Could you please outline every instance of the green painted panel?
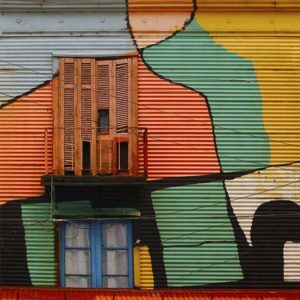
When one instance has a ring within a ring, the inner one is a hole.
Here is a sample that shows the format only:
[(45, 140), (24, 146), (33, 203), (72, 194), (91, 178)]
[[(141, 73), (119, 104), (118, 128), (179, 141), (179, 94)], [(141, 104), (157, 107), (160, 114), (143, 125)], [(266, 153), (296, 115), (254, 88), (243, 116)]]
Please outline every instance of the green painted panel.
[(164, 251), (164, 259), (168, 284), (169, 286), (202, 285), (214, 283), (234, 281), (243, 279), (235, 238), (232, 226), (227, 213), (227, 208), (226, 197), (222, 182), (211, 182), (177, 187), (168, 188), (156, 191), (152, 193), (153, 204), (156, 214), (158, 227)]
[(270, 158), (268, 137), (263, 126), (262, 115), (262, 100), (261, 93), (252, 62), (232, 52), (215, 43), (208, 33), (201, 28), (194, 19), (186, 29), (178, 33), (171, 38), (144, 50), (143, 57), (153, 70), (165, 78), (184, 85), (204, 94), (207, 98), (211, 110), (219, 155), (224, 172), (254, 169), (268, 166)]
[(53, 286), (57, 285), (56, 274), (57, 273), (55, 259), (55, 237), (54, 226), (50, 219), (50, 203), (44, 203), (34, 204), (30, 203), (28, 204), (22, 204), (22, 215), (27, 251), (27, 261), (32, 284), (35, 286), (43, 286), (41, 285)]

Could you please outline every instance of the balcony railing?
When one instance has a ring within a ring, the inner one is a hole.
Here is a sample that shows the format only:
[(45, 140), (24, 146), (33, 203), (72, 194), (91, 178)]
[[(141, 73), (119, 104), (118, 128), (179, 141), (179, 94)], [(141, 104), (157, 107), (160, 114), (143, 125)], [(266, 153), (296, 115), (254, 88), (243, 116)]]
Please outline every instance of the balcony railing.
[(124, 128), (121, 130), (110, 130), (110, 135), (100, 134), (97, 137), (97, 175), (138, 175), (147, 176), (148, 172), (148, 132), (146, 128)]

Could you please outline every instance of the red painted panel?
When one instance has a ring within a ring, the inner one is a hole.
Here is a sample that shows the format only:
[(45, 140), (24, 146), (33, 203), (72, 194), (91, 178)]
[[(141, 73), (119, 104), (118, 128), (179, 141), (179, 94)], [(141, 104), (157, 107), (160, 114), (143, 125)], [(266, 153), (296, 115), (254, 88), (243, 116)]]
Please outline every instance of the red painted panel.
[(17, 290), (13, 289), (0, 288), (0, 300), (15, 300), (19, 299), (17, 297)]
[(178, 289), (170, 290), (154, 290), (150, 291), (140, 290), (96, 289), (83, 289), (61, 288), (43, 288), (21, 287), (1, 287), (0, 292), (0, 300), (132, 300), (182, 300), (300, 300), (300, 290), (232, 290), (182, 290)]
[(147, 292), (143, 292), (135, 291), (137, 292), (132, 291), (134, 292), (120, 292), (114, 293), (114, 300), (163, 300), (163, 298), (161, 294), (155, 291)]
[(62, 290), (56, 290), (40, 289), (42, 290), (36, 289), (31, 289), (25, 290), (27, 289), (21, 289), (19, 293), (19, 297), (18, 300), (65, 300), (65, 292)]
[(87, 290), (85, 291), (81, 290), (75, 291), (70, 291), (66, 292), (66, 296), (65, 300), (113, 300), (113, 293), (111, 292), (97, 291), (93, 291)]
[(236, 290), (238, 291), (215, 291), (213, 292), (214, 296), (213, 299), (216, 300), (261, 300), (263, 299), (261, 293), (254, 291), (255, 292), (241, 291)]
[(48, 138), (47, 147), (48, 154), (47, 158), (48, 170), (52, 171), (52, 82), (6, 106), (0, 109), (0, 174), (0, 205), (10, 200), (38, 196), (44, 193), (44, 189), (40, 182), (40, 177), (45, 174), (45, 130), (48, 129)]
[[(180, 176), (195, 176), (216, 173), (220, 171), (216, 153), (215, 153), (213, 132), (209, 113), (205, 98), (196, 92), (182, 86), (174, 84), (157, 76), (147, 68), (141, 59), (139, 59), (138, 76), (138, 117), (139, 127), (148, 128), (148, 175), (149, 179)], [(139, 143), (140, 172), (142, 172), (143, 162), (143, 144)]]
[(264, 300), (300, 300), (300, 292), (298, 291), (293, 291), (287, 292), (283, 291), (285, 292), (269, 292), (267, 296), (266, 294), (263, 299)]
[(212, 292), (206, 291), (208, 292), (199, 292), (195, 291), (191, 292), (187, 291), (188, 292), (167, 292), (167, 293), (163, 295), (163, 300), (212, 300)]

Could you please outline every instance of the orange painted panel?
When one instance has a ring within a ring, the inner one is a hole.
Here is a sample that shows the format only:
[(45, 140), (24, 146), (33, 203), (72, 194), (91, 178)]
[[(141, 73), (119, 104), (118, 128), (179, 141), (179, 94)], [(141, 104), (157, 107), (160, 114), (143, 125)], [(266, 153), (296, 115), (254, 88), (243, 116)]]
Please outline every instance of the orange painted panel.
[[(17, 199), (38, 196), (44, 193), (44, 189), (40, 182), (40, 177), (46, 173), (46, 167), (50, 173), (52, 168), (52, 82), (44, 86), (8, 105), (0, 109), (0, 193), (0, 205), (8, 201)], [(47, 129), (47, 137), (44, 136)], [(47, 156), (47, 164), (45, 162)]]
[[(155, 179), (167, 177), (184, 176), (193, 176), (210, 174), (219, 172), (220, 170), (214, 146), (214, 139), (210, 116), (206, 102), (204, 97), (196, 92), (184, 87), (165, 80), (156, 75), (147, 68), (141, 59), (139, 59), (138, 76), (138, 104), (139, 128), (148, 128), (148, 171), (149, 179)], [(139, 143), (140, 172), (142, 172), (143, 144)]]

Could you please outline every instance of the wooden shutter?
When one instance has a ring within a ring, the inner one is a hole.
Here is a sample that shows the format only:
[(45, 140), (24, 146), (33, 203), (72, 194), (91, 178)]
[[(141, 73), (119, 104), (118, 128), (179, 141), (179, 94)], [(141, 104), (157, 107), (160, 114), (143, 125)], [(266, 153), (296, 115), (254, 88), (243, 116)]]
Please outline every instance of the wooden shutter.
[(74, 171), (75, 160), (74, 139), (74, 130), (75, 120), (74, 116), (75, 112), (75, 103), (76, 91), (75, 86), (76, 82), (75, 63), (74, 59), (68, 58), (70, 59), (62, 59), (60, 67), (60, 101), (63, 101), (63, 110), (64, 142), (64, 167), (65, 171)]
[(109, 109), (109, 120), (111, 126), (109, 130), (109, 134), (100, 134), (98, 138), (97, 153), (97, 167), (98, 173), (104, 174), (112, 172), (112, 143), (111, 139), (114, 134), (114, 129), (113, 129), (115, 117), (114, 116), (114, 85), (113, 79), (114, 73), (112, 67), (112, 60), (101, 60), (97, 62), (97, 89), (98, 93), (97, 100), (98, 110), (105, 109)]
[(111, 70), (111, 61), (98, 61), (97, 64), (97, 79), (98, 99), (98, 109), (108, 109), (110, 108), (109, 101), (110, 103), (111, 87), (111, 81), (112, 77)]
[(115, 70), (116, 74), (115, 77), (116, 83), (116, 121), (117, 131), (121, 131), (123, 132), (128, 130), (128, 115), (129, 93), (129, 68), (127, 59), (116, 60), (116, 66)]
[(80, 85), (81, 107), (81, 133), (83, 141), (91, 141), (92, 121), (92, 61), (88, 59), (82, 59), (80, 62)]
[(80, 115), (80, 125), (81, 130), (78, 136), (79, 141), (78, 142), (78, 157), (76, 161), (76, 166), (78, 165), (78, 168), (76, 167), (76, 175), (81, 175), (82, 167), (83, 146), (83, 142), (90, 142), (90, 153), (84, 153), (84, 156), (89, 155), (91, 163), (90, 165), (91, 169), (91, 174), (94, 175), (96, 174), (96, 146), (97, 124), (97, 113), (96, 92), (96, 88), (95, 59), (90, 59), (87, 58), (83, 59), (78, 59), (78, 68), (79, 72), (78, 79), (79, 84), (78, 93), (79, 104), (81, 108)]

